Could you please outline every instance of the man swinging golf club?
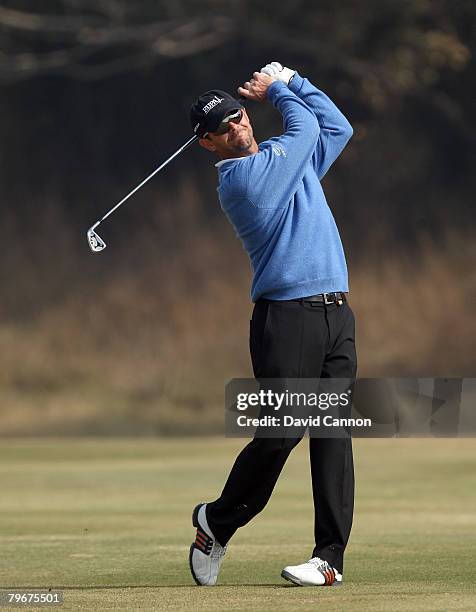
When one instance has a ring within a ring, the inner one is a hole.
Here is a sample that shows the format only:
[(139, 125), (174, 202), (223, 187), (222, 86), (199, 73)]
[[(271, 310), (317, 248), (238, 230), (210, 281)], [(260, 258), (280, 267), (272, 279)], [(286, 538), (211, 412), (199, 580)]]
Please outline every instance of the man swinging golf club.
[[(251, 293), (254, 306), (251, 324), (250, 349), (255, 378), (334, 378), (355, 380), (356, 364), (354, 317), (346, 297), (348, 290), (347, 268), (339, 233), (319, 182), (353, 135), (350, 124), (329, 98), (296, 72), (273, 62), (253, 74), (253, 78), (237, 90), (241, 97), (259, 102), (269, 100), (283, 116), (284, 134), (257, 145), (247, 112), (239, 101), (221, 90), (208, 91), (199, 97), (191, 107), (192, 126), (201, 146), (218, 156), (219, 197), (222, 208), (240, 237), (251, 261), (254, 274)], [(274, 438), (256, 436), (238, 455), (219, 499), (197, 505), (192, 516), (197, 536), (190, 549), (190, 568), (196, 584), (212, 586), (216, 583), (228, 542), (239, 527), (244, 526), (265, 507), (287, 458), (302, 437)], [(309, 561), (284, 568), (280, 575), (298, 585), (309, 587), (342, 584), (343, 559), (352, 524), (354, 491), (352, 444), (350, 437), (332, 438), (310, 438), (310, 458), (315, 514), (315, 545)], [(298, 517), (288, 516), (291, 523)]]

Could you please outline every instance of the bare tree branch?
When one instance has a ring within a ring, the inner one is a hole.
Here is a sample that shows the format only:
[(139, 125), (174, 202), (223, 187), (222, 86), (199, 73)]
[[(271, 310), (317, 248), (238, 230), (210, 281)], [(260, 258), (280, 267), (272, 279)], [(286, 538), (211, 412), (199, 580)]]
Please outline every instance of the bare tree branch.
[(105, 21), (95, 18), (87, 17), (84, 15), (78, 17), (71, 15), (60, 17), (56, 15), (45, 15), (37, 13), (30, 13), (7, 8), (0, 6), (0, 25), (4, 27), (38, 33), (44, 32), (63, 33), (71, 33), (76, 31), (80, 28), (96, 26)]
[(51, 49), (27, 39), (20, 47), (16, 37), (12, 38), (19, 49), (15, 50), (15, 45), (9, 45), (9, 51), (0, 53), (0, 80), (5, 82), (23, 79), (40, 74), (58, 72), (82, 79), (98, 79), (153, 64), (164, 58), (177, 58), (191, 55), (220, 46), (234, 34), (235, 24), (231, 18), (225, 16), (201, 17), (182, 19), (177, 18), (149, 23), (121, 25), (103, 20), (100, 26), (89, 18), (77, 17), (54, 17), (16, 11), (0, 8), (0, 24), (23, 28), (29, 36), (34, 35), (40, 40), (47, 41)]

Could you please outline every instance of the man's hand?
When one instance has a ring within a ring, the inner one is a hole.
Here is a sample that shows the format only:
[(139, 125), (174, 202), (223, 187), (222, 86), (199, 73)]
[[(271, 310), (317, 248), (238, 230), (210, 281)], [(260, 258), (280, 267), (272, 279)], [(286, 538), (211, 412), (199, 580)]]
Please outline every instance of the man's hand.
[(266, 100), (268, 88), (274, 81), (278, 80), (275, 76), (271, 76), (258, 72), (253, 72), (253, 78), (249, 81), (245, 82), (243, 86), (238, 88), (239, 95), (251, 100), (260, 102)]
[(261, 72), (269, 75), (274, 76), (279, 80), (283, 82), (288, 85), (295, 73), (295, 71), (286, 67), (284, 67), (278, 62), (274, 61), (261, 68)]

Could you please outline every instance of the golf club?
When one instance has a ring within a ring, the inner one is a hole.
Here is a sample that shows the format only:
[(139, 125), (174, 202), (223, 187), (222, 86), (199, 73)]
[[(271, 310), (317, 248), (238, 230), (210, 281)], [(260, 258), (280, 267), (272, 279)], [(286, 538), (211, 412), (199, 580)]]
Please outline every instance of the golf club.
[(87, 234), (88, 242), (90, 247), (93, 252), (100, 252), (106, 248), (106, 244), (96, 232), (95, 229), (108, 217), (146, 183), (176, 157), (194, 142), (198, 140), (198, 136), (194, 135), (172, 155), (158, 167), (110, 210), (98, 221), (88, 229)]

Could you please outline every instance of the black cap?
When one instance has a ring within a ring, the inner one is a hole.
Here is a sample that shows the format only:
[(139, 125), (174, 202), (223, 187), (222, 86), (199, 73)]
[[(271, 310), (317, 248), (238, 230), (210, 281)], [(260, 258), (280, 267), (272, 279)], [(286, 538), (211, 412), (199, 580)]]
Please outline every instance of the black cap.
[(244, 108), (241, 100), (238, 100), (226, 92), (221, 90), (210, 90), (198, 97), (192, 105), (190, 111), (190, 117), (192, 128), (195, 134), (201, 137), (206, 133), (215, 131), (225, 116), (231, 111)]

